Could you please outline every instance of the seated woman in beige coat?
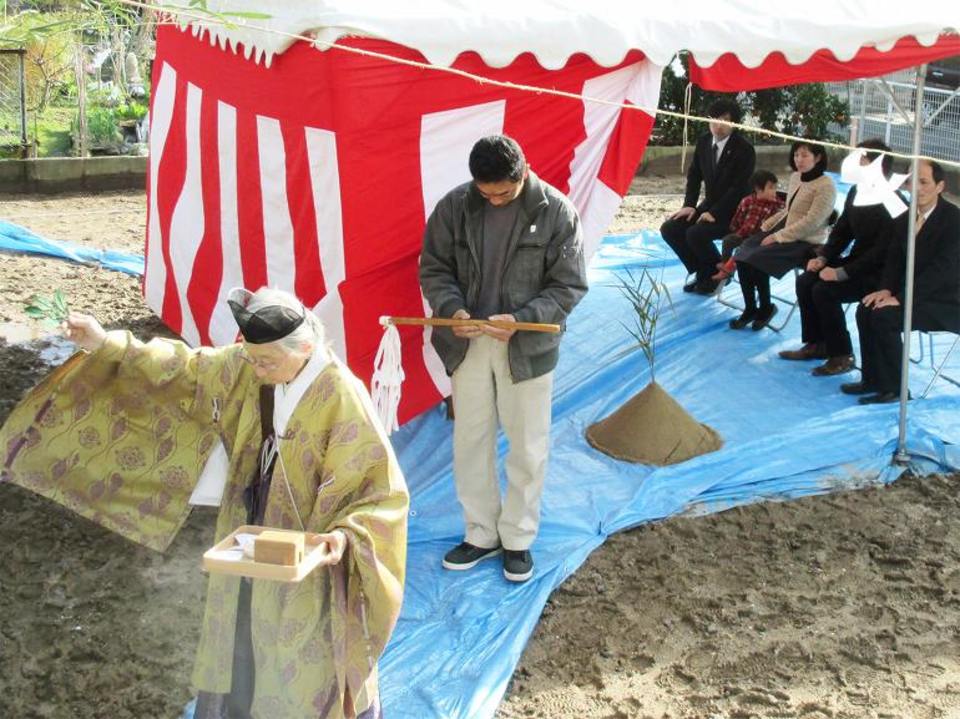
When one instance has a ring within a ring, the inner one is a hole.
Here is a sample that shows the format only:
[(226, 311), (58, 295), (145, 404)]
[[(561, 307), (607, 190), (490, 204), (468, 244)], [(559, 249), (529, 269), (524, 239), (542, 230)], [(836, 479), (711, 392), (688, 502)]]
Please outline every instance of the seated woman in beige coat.
[(825, 148), (810, 139), (794, 142), (790, 154), (790, 167), (794, 170), (789, 179), (786, 208), (766, 220), (761, 226), (761, 232), (747, 239), (735, 257), (745, 305), (743, 313), (729, 324), (732, 329), (741, 329), (750, 324), (753, 330), (759, 330), (767, 325), (778, 309), (771, 303), (770, 288), (770, 275), (781, 277), (809, 256), (814, 246), (824, 243), (828, 221), (834, 207), (836, 189), (832, 180), (824, 174), (828, 160)]

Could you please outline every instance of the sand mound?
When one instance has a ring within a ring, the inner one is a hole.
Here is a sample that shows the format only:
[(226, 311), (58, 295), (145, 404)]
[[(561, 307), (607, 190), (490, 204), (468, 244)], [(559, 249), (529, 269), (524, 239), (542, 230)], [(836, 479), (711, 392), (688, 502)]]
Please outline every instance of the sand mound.
[(722, 446), (722, 439), (712, 428), (698, 422), (657, 383), (652, 382), (610, 416), (590, 426), (586, 432), (587, 439), (594, 448), (617, 459), (646, 464), (667, 465), (679, 463), (691, 458), (717, 450)]

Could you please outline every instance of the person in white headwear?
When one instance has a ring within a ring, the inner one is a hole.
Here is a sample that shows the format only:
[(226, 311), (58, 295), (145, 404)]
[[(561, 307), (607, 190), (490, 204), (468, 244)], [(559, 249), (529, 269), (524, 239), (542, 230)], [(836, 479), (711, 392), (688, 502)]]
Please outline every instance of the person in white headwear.
[(0, 431), (2, 478), (40, 493), (133, 540), (162, 551), (185, 520), (191, 501), (220, 504), (216, 533), (218, 541), (242, 524), (253, 524), (319, 533), (329, 550), (324, 564), (299, 583), (289, 584), (214, 574), (210, 577), (202, 631), (192, 680), (199, 692), (195, 719), (380, 717), (376, 664), (399, 614), (404, 578), (408, 497), (398, 464), (361, 384), (324, 346), (322, 323), (290, 294), (265, 288), (253, 293), (240, 289), (231, 293), (229, 301), (243, 340), (228, 347), (193, 349), (178, 341), (156, 340), (143, 344), (124, 331), (106, 332), (91, 316), (72, 314), (65, 324), (67, 335), (89, 353), (77, 355), (26, 397)]

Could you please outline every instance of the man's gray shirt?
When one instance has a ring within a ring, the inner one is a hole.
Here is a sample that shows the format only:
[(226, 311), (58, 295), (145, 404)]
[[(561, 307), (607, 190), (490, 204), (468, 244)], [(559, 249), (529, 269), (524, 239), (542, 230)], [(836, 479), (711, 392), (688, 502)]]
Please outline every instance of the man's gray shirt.
[(487, 318), (492, 315), (501, 313), (501, 294), (503, 271), (505, 265), (509, 240), (519, 213), (520, 202), (515, 199), (506, 205), (495, 206), (487, 202), (484, 207), (483, 232), (481, 244), (481, 262), (480, 293), (476, 308), (469, 309), (472, 317)]

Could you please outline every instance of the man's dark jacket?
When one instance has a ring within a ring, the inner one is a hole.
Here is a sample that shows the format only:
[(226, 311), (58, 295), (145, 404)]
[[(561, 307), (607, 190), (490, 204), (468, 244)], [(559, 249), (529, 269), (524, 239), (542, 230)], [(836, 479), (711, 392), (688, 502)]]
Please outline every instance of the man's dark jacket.
[[(517, 321), (565, 325), (566, 318), (588, 289), (579, 216), (572, 203), (561, 193), (530, 171), (520, 195), (513, 201), (521, 203), (512, 234), (509, 238), (503, 273), (501, 295), (501, 313), (512, 314)], [(427, 221), (421, 255), (419, 276), (422, 290), (435, 316), (449, 318), (458, 310), (465, 309), (472, 315), (478, 301), (481, 286), (480, 263), (485, 201), (472, 182), (468, 182), (455, 188), (441, 199)], [(513, 381), (518, 382), (545, 374), (556, 367), (561, 334), (519, 331), (509, 339), (508, 356)], [(431, 340), (450, 375), (459, 366), (465, 356), (470, 340), (455, 336), (449, 328), (433, 329)]]
[[(709, 211), (719, 225), (728, 226), (741, 199), (752, 191), (748, 183), (755, 166), (755, 148), (736, 130), (729, 136), (722, 152), (719, 164), (714, 168), (713, 151), (713, 139), (710, 132), (703, 133), (697, 141), (694, 157), (688, 170), (684, 206), (696, 208), (698, 215)], [(704, 188), (704, 195), (699, 203), (701, 184)]]
[[(960, 208), (941, 197), (916, 236), (913, 327), (920, 330), (960, 332)], [(900, 215), (894, 222), (880, 288), (890, 290), (903, 304), (905, 289), (907, 238), (909, 211)]]
[[(872, 290), (879, 284), (888, 248), (888, 243), (894, 221), (886, 207), (881, 203), (862, 206), (854, 205), (858, 188), (853, 187), (848, 192), (842, 213), (832, 228), (827, 242), (816, 249), (817, 255), (823, 257), (831, 267), (843, 267), (845, 279), (856, 278), (862, 287)], [(853, 243), (848, 255), (842, 254)]]

